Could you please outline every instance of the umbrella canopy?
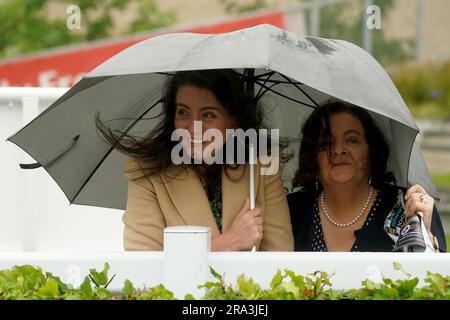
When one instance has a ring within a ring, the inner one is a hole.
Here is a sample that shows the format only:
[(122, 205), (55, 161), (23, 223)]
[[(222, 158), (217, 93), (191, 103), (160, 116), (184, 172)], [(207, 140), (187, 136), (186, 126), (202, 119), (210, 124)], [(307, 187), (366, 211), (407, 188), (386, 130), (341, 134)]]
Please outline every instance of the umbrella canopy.
[[(9, 139), (28, 153), (51, 175), (61, 188), (71, 203), (122, 209), (126, 207), (127, 181), (123, 173), (125, 156), (112, 148), (98, 136), (95, 124), (95, 114), (99, 112), (103, 121), (113, 120), (110, 128), (142, 137), (157, 125), (161, 111), (161, 100), (166, 80), (174, 72), (182, 70), (233, 68), (254, 84), (254, 92), (264, 107), (269, 127), (280, 129), (280, 136), (298, 138), (302, 122), (319, 104), (331, 98), (342, 100), (367, 109), (386, 136), (391, 149), (388, 167), (396, 176), (398, 184), (405, 187), (418, 182), (435, 198), (437, 193), (418, 146), (414, 141), (419, 130), (403, 100), (388, 75), (372, 56), (357, 46), (345, 41), (300, 36), (269, 25), (259, 26), (222, 34), (201, 34), (183, 33), (163, 35), (143, 41), (124, 50), (97, 67), (30, 123)], [(294, 159), (284, 168), (284, 186), (289, 187), (298, 162)], [(300, 146), (291, 146), (295, 152)]]

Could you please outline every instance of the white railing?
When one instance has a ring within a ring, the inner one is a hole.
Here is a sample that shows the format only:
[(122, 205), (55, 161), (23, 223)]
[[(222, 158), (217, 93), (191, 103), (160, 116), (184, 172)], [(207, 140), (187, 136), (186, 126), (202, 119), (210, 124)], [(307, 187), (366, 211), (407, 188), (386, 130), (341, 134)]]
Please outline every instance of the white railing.
[(143, 288), (144, 284), (148, 288), (162, 283), (179, 298), (183, 298), (186, 293), (190, 293), (199, 298), (204, 291), (198, 289), (197, 285), (202, 284), (211, 279), (209, 272), (210, 266), (223, 275), (226, 283), (236, 283), (236, 277), (242, 274), (252, 278), (264, 288), (268, 288), (271, 280), (277, 270), (289, 269), (304, 275), (318, 271), (323, 271), (334, 275), (330, 278), (334, 289), (360, 288), (362, 279), (370, 279), (379, 283), (383, 276), (393, 279), (406, 278), (403, 273), (393, 269), (393, 262), (399, 262), (407, 272), (420, 280), (419, 287), (423, 285), (427, 271), (449, 276), (450, 272), (450, 254), (416, 253), (334, 253), (278, 252), (210, 252), (210, 233), (208, 228), (194, 227), (166, 228), (164, 236), (164, 252), (80, 253), (0, 253), (0, 270), (17, 265), (30, 264), (39, 266), (77, 287), (89, 272), (89, 268), (102, 269), (105, 262), (110, 263), (110, 276), (116, 275), (109, 288), (112, 291), (120, 292), (126, 279), (130, 280), (136, 287)]
[(43, 169), (23, 170), (19, 168), (19, 163), (26, 163), (35, 162), (28, 155), (6, 139), (12, 135), (34, 118), (54, 101), (64, 94), (69, 88), (0, 87), (0, 205), (0, 251), (98, 251), (122, 251), (122, 236), (123, 228), (121, 220), (121, 211), (75, 205), (71, 206), (61, 190), (51, 178)]

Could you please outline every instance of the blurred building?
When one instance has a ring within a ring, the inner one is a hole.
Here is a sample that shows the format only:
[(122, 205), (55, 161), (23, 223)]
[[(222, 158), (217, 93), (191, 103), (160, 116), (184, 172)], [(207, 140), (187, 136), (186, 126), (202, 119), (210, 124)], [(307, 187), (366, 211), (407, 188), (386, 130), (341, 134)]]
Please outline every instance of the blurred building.
[[(449, 39), (450, 33), (450, 1), (446, 0), (422, 0), (422, 23), (421, 50), (420, 61), (444, 62), (450, 59), (450, 43)], [(394, 0), (394, 9), (389, 13), (388, 18), (383, 27), (387, 39), (415, 39), (416, 35), (416, 28), (418, 24), (417, 13), (417, 7), (418, 1), (414, 0)]]

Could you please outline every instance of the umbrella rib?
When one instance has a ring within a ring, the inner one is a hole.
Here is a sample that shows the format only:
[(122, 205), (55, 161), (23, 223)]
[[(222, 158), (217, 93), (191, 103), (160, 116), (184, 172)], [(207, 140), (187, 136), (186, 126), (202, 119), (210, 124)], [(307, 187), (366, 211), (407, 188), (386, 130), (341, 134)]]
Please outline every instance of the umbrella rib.
[[(304, 83), (298, 82), (292, 82), (292, 81), (288, 79), (287, 81), (276, 80), (270, 79), (276, 72), (275, 71), (271, 71), (271, 72), (266, 73), (255, 76), (253, 78), (257, 80), (264, 79), (265, 81), (266, 82), (280, 84), (297, 84), (301, 85)], [(242, 73), (241, 75), (240, 73), (241, 77), (243, 77)]]
[(299, 82), (286, 81), (276, 80), (269, 80), (268, 78), (267, 82), (277, 84), (294, 84), (303, 85), (303, 83)]
[(273, 80), (269, 80), (271, 76), (275, 74), (276, 72), (274, 71), (270, 71), (272, 72), (269, 72), (255, 76), (253, 77), (259, 80), (261, 78), (266, 77), (265, 80), (266, 80), (265, 82), (275, 83), (280, 84), (302, 84), (304, 83), (298, 82), (294, 82), (282, 74), (280, 72), (279, 74), (283, 76), (288, 81)]
[[(256, 102), (257, 101), (262, 97), (265, 92), (261, 94), (261, 93), (263, 89), (262, 85), (259, 90), (258, 91), (258, 92), (255, 97)], [(274, 74), (276, 72), (270, 72), (272, 73), (267, 73), (268, 77), (264, 79), (264, 83), (262, 84), (266, 85), (266, 84)]]
[[(261, 94), (261, 98), (266, 92), (270, 91), (274, 91), (270, 89), (272, 89), (272, 88), (278, 84), (279, 83), (273, 83), (272, 85), (268, 86), (267, 87), (264, 83), (264, 87), (266, 87), (265, 91)], [(263, 86), (261, 86), (260, 90), (264, 89), (263, 88)]]
[(289, 78), (282, 74), (280, 74), (280, 75), (293, 85), (303, 93), (314, 105), (315, 103), (315, 107), (318, 107), (319, 105), (316, 101), (309, 96), (301, 87), (297, 86), (297, 84), (291, 81)]
[(255, 76), (254, 78), (258, 78), (256, 79), (262, 78), (268, 76), (269, 76), (269, 79), (275, 72), (276, 71), (271, 71), (269, 72)]
[(155, 72), (154, 74), (169, 76), (173, 76), (174, 74), (175, 73), (165, 72)]
[[(101, 165), (109, 155), (114, 149), (116, 145), (112, 145), (105, 154), (99, 162), (95, 168), (84, 182), (70, 202), (71, 204), (75, 200), (81, 191), (90, 180), (95, 173)], [(150, 111), (156, 106), (164, 100), (160, 99), (152, 105), (135, 120), (125, 131), (121, 136), (121, 138), (129, 132), (140, 119), (141, 119)]]
[(258, 81), (256, 81), (257, 84), (266, 89), (266, 93), (268, 91), (270, 91), (280, 96), (292, 101), (311, 108), (315, 108), (317, 107), (300, 101), (293, 98), (289, 97), (274, 90), (270, 87), (265, 86), (265, 85)]
[[(105, 121), (105, 123), (108, 123), (113, 121), (124, 120), (131, 120), (135, 118), (129, 117), (121, 117), (119, 118), (113, 118), (115, 119)], [(143, 117), (140, 119), (142, 120), (151, 120), (159, 118), (164, 113), (162, 112), (152, 117), (147, 117), (149, 118)]]

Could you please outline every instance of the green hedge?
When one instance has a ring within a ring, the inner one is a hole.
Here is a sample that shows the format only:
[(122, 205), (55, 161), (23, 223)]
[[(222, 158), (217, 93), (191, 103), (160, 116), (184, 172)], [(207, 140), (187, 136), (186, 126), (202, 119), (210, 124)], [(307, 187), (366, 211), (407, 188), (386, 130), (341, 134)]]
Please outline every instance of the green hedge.
[[(333, 300), (341, 299), (362, 300), (437, 300), (450, 300), (450, 276), (444, 276), (428, 272), (425, 279), (426, 286), (418, 287), (419, 279), (406, 273), (399, 264), (394, 263), (394, 268), (406, 274), (406, 279), (394, 280), (384, 278), (382, 283), (376, 283), (368, 279), (364, 280), (360, 288), (348, 290), (337, 290), (332, 288), (329, 274), (319, 271), (305, 276), (296, 274), (290, 270), (279, 270), (273, 278), (268, 289), (264, 289), (251, 278), (247, 278), (243, 275), (239, 276), (234, 286), (225, 284), (223, 278), (211, 268), (211, 272), (215, 280), (198, 287), (205, 289), (204, 300)], [(79, 288), (74, 288), (49, 272), (44, 272), (41, 268), (28, 265), (16, 266), (10, 269), (0, 271), (0, 300), (145, 300), (174, 300), (174, 294), (161, 285), (150, 288), (136, 289), (130, 281), (126, 280), (121, 293), (114, 293), (107, 289), (114, 276), (110, 279), (108, 275), (109, 265), (106, 263), (101, 273), (92, 268)], [(190, 294), (186, 294), (185, 299), (191, 300), (195, 298)]]
[(415, 117), (424, 118), (439, 118), (450, 119), (450, 60), (445, 63), (439, 64), (416, 64), (408, 63), (394, 68), (390, 68), (389, 73), (401, 95)]

